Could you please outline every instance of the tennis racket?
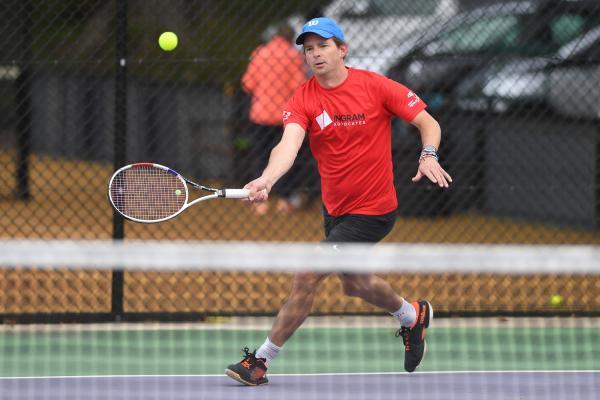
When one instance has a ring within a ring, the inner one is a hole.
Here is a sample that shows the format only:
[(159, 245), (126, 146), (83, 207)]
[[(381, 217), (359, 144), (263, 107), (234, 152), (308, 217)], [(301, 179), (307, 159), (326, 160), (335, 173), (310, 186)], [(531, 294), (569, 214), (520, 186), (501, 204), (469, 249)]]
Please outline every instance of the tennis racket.
[[(114, 173), (110, 180), (108, 188), (108, 194), (111, 204), (116, 211), (129, 220), (142, 223), (157, 223), (173, 218), (192, 205), (205, 201), (218, 198), (224, 198), (243, 199), (248, 197), (249, 193), (248, 189), (216, 189), (199, 185), (187, 179), (172, 169), (155, 163), (135, 163), (121, 168)], [(189, 201), (189, 195), (188, 186), (204, 191), (212, 192), (211, 194)]]

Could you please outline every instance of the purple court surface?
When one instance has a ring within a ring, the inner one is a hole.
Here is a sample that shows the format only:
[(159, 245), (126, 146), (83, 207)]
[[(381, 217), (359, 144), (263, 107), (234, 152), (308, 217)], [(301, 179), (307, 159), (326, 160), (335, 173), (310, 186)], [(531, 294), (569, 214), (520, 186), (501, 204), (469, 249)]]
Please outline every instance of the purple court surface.
[(21, 378), (0, 378), (0, 400), (23, 400), (105, 400), (112, 399), (128, 400), (141, 399), (186, 400), (212, 399), (217, 400), (310, 400), (399, 399), (422, 400), (450, 399), (525, 400), (559, 399), (572, 400), (596, 400), (600, 398), (600, 371), (560, 371), (512, 372), (459, 372), (399, 374), (332, 374), (310, 375), (271, 375), (269, 384), (257, 387), (243, 386), (225, 376), (117, 376), (83, 377)]

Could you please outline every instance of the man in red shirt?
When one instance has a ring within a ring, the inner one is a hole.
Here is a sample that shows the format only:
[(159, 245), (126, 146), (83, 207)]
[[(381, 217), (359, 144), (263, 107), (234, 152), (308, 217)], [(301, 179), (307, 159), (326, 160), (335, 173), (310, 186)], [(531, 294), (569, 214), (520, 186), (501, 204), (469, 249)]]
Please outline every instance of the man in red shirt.
[[(377, 243), (392, 230), (395, 220), (397, 201), (393, 179), (391, 151), (391, 118), (396, 115), (418, 128), (423, 145), (416, 173), (412, 180), (416, 182), (425, 177), (441, 187), (447, 187), (452, 180), (450, 175), (439, 165), (437, 151), (441, 138), (441, 130), (436, 120), (424, 110), (426, 105), (416, 94), (404, 86), (376, 73), (345, 67), (344, 60), (348, 48), (342, 31), (334, 21), (328, 18), (315, 18), (306, 23), (295, 43), (303, 45), (306, 61), (315, 76), (300, 87), (284, 108), (283, 117), (285, 127), (281, 141), (272, 151), (269, 162), (262, 175), (245, 186), (250, 192), (250, 201), (265, 202), (273, 186), (291, 167), (308, 130), (310, 141), (310, 148), (318, 164), (324, 207), (325, 242), (335, 243), (354, 242)], [(316, 289), (327, 274), (306, 272), (295, 275), (291, 293), (275, 319), (271, 331), (263, 345), (253, 354), (246, 347), (244, 360), (225, 369), (227, 375), (247, 385), (260, 385), (268, 382), (266, 375), (267, 368), (287, 340), (303, 322), (310, 312)], [(425, 300), (411, 303), (396, 294), (387, 282), (374, 274), (341, 274), (341, 278), (345, 294), (358, 297), (387, 311), (398, 319), (405, 348), (405, 369), (412, 373), (420, 363), (425, 351), (425, 330), (433, 316), (431, 305)]]

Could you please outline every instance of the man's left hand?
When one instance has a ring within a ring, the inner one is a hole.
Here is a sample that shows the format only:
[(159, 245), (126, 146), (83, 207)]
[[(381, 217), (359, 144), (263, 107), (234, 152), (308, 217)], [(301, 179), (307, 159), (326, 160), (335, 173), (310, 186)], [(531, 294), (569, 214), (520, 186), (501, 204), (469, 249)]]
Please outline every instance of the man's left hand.
[(432, 182), (443, 188), (447, 188), (452, 181), (451, 177), (441, 166), (437, 160), (433, 157), (426, 157), (419, 161), (419, 165), (418, 170), (416, 174), (412, 179), (413, 182), (419, 182), (424, 175)]

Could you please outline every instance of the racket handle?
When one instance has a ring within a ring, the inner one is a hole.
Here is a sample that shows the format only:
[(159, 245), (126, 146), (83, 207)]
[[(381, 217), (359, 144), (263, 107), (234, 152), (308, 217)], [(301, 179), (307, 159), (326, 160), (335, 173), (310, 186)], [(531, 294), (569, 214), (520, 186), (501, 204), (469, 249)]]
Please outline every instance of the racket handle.
[(248, 198), (249, 194), (249, 190), (245, 189), (222, 189), (223, 197), (227, 198), (238, 199), (243, 199)]

